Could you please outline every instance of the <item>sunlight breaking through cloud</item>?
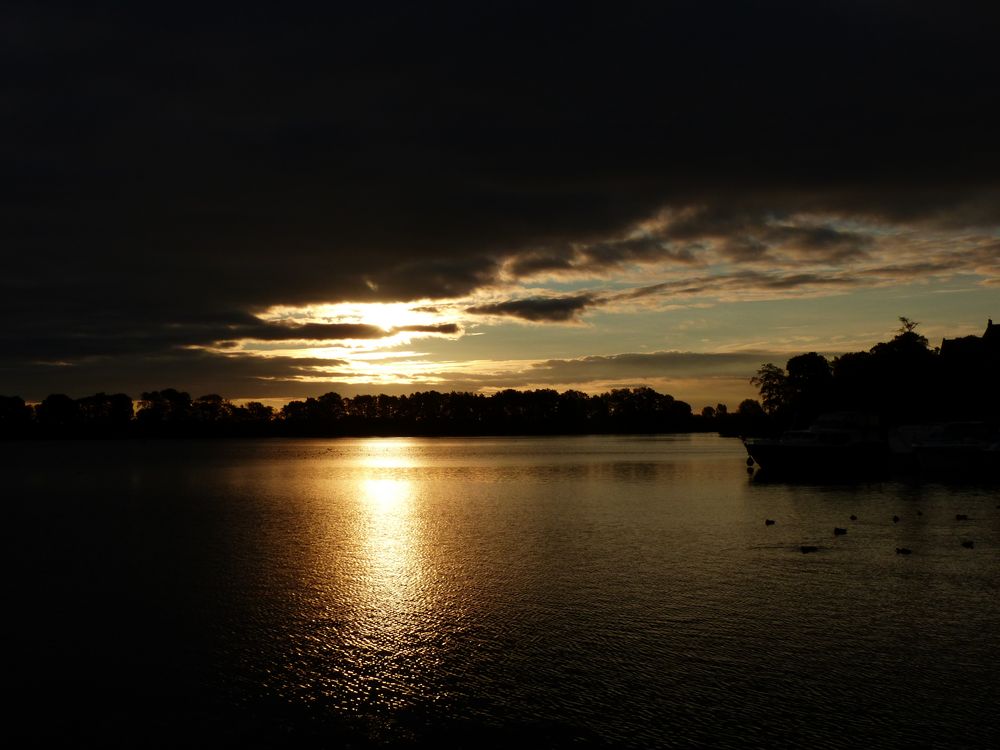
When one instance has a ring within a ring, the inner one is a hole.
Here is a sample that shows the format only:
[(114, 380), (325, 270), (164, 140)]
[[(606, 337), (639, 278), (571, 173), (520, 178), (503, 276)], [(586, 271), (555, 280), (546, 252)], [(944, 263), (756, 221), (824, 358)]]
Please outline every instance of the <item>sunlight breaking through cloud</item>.
[(300, 325), (309, 323), (332, 324), (360, 324), (377, 326), (387, 332), (414, 326), (431, 326), (449, 324), (452, 319), (438, 311), (430, 299), (417, 302), (327, 303), (302, 306), (280, 305), (273, 306), (258, 314), (259, 318), (269, 323), (279, 323)]
[[(461, 297), (394, 302), (354, 302), (272, 305), (248, 320), (223, 328), (213, 342), (191, 344), (189, 348), (236, 359), (278, 359), (295, 364), (283, 376), (261, 373), (260, 378), (315, 385), (334, 383), (353, 388), (451, 388), (461, 384), (477, 390), (557, 384), (590, 389), (622, 382), (679, 383), (677, 367), (690, 358), (673, 355), (661, 361), (667, 370), (640, 368), (631, 372), (633, 362), (647, 362), (646, 355), (618, 355), (610, 338), (602, 347), (557, 361), (523, 356), (511, 360), (510, 331), (527, 328), (584, 331), (593, 345), (613, 319), (656, 315), (669, 322), (676, 339), (698, 352), (698, 341), (684, 329), (685, 313), (748, 303), (828, 299), (906, 284), (939, 288), (947, 282), (982, 289), (1000, 278), (1000, 239), (994, 228), (923, 223), (846, 212), (772, 211), (695, 206), (660, 211), (620, 235), (508, 255), (500, 278)], [(770, 330), (737, 338), (704, 338), (703, 345), (724, 358), (703, 362), (705, 375), (719, 370), (728, 353), (819, 346), (815, 332)], [(829, 346), (841, 349), (867, 340), (871, 331), (822, 335)], [(491, 336), (506, 331), (503, 351), (459, 343), (465, 337)]]

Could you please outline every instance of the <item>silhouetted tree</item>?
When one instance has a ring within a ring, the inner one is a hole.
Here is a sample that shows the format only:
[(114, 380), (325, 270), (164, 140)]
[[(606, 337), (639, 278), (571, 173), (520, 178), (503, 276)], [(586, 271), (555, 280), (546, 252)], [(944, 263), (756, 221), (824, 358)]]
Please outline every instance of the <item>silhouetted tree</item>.
[[(901, 316), (897, 319), (900, 321), (901, 325), (898, 331), (899, 335), (913, 333), (920, 322), (913, 321), (906, 317)], [(922, 336), (919, 338), (924, 338), (924, 346), (927, 346), (927, 340)]]
[(54, 437), (68, 437), (75, 434), (79, 425), (79, 410), (76, 401), (64, 394), (51, 394), (35, 407), (35, 418), (43, 435)]
[(771, 363), (761, 365), (749, 382), (758, 388), (761, 399), (762, 407), (768, 415), (775, 415), (785, 407), (787, 403), (786, 373), (783, 369)]
[(192, 400), (188, 394), (172, 388), (142, 393), (136, 412), (128, 395), (99, 393), (75, 400), (63, 394), (52, 394), (33, 408), (17, 397), (0, 397), (0, 437), (194, 436), (281, 435), (317, 436), (395, 434), (403, 435), (542, 434), (661, 432), (714, 429), (725, 435), (763, 434), (810, 421), (824, 411), (864, 411), (885, 423), (963, 418), (1000, 419), (1000, 327), (989, 322), (984, 335), (945, 340), (939, 350), (930, 349), (916, 322), (904, 317), (892, 340), (876, 344), (867, 352), (844, 353), (830, 362), (815, 352), (794, 356), (782, 368), (767, 362), (750, 379), (758, 388), (762, 400), (744, 399), (732, 415), (724, 404), (704, 407), (698, 417), (692, 415), (690, 405), (647, 387), (619, 388), (591, 396), (578, 391), (504, 389), (493, 394), (426, 391), (403, 396), (362, 394), (346, 399), (335, 393), (289, 402), (279, 412), (256, 401), (237, 406), (215, 393)]
[(217, 434), (239, 437), (262, 437), (273, 434), (274, 422), (274, 409), (259, 402), (251, 402), (241, 405), (237, 405), (227, 401), (227, 415)]
[(230, 405), (219, 394), (208, 394), (195, 399), (191, 405), (191, 416), (193, 420), (206, 425), (215, 424), (227, 419), (231, 413)]
[(834, 358), (832, 368), (837, 408), (843, 410), (857, 410), (867, 412), (874, 412), (878, 410), (882, 395), (874, 388), (876, 363), (870, 352), (858, 352), (846, 353)]
[(109, 395), (102, 392), (77, 400), (78, 421), (82, 432), (89, 435), (107, 437), (125, 437), (129, 432), (134, 413), (131, 397), (121, 393)]
[(859, 411), (878, 418), (884, 426), (909, 422), (924, 422), (963, 418), (1000, 419), (1000, 398), (995, 384), (1000, 380), (1000, 328), (989, 323), (983, 338), (974, 336), (944, 341), (940, 350), (930, 348), (926, 338), (917, 332), (918, 322), (901, 316), (899, 328), (890, 340), (876, 344), (867, 351), (841, 354), (830, 363), (815, 352), (791, 358), (787, 364), (787, 372), (769, 363), (762, 366), (750, 381), (758, 387), (765, 412), (782, 425), (808, 422), (827, 411)]
[(784, 380), (784, 398), (793, 424), (808, 425), (821, 413), (832, 409), (833, 387), (833, 378), (830, 364), (825, 357), (813, 352), (792, 357), (786, 364), (786, 376)]
[(0, 396), (0, 437), (25, 437), (29, 435), (32, 427), (32, 411), (20, 397)]
[(774, 425), (768, 417), (759, 401), (752, 399), (744, 399), (738, 406), (736, 415), (738, 434), (742, 436), (758, 436), (768, 434), (774, 430)]
[(270, 423), (274, 417), (274, 408), (255, 401), (251, 401), (240, 407), (243, 418), (250, 422), (261, 424)]
[(931, 395), (935, 393), (938, 385), (937, 358), (935, 352), (929, 348), (927, 339), (914, 330), (917, 323), (901, 318), (902, 324), (898, 334), (889, 341), (877, 344), (870, 349), (872, 364), (869, 374), (869, 386), (877, 395), (880, 411), (888, 422), (895, 423), (902, 421), (923, 421), (941, 416)]
[(179, 436), (184, 435), (191, 423), (192, 403), (190, 394), (171, 388), (160, 391), (142, 392), (136, 416), (136, 424), (141, 434), (150, 435), (166, 435)]

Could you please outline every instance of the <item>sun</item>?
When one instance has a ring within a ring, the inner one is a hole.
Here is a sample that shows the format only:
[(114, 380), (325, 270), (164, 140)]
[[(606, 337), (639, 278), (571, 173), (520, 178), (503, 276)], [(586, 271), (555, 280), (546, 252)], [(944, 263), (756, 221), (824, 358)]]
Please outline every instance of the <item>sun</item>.
[(318, 323), (344, 323), (363, 324), (375, 326), (388, 332), (408, 326), (426, 326), (449, 322), (451, 318), (441, 313), (427, 301), (421, 302), (353, 303), (318, 304), (301, 307), (275, 306), (258, 315), (260, 319), (269, 322)]
[(363, 305), (358, 305), (360, 322), (379, 327), (386, 331), (390, 331), (403, 326), (424, 324), (428, 316), (415, 312), (406, 303), (368, 303)]

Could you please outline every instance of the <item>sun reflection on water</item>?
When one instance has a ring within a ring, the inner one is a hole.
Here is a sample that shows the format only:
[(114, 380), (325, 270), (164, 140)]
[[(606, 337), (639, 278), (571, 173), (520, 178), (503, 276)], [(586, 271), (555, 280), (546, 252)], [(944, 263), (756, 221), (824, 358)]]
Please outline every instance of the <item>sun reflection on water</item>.
[(407, 476), (407, 470), (413, 466), (410, 444), (404, 440), (371, 441), (359, 462), (365, 471), (358, 482), (359, 541), (363, 547), (365, 566), (369, 583), (369, 607), (389, 615), (399, 610), (408, 589), (419, 584), (421, 570), (417, 552), (419, 525), (414, 516), (414, 484)]
[[(409, 469), (416, 468), (417, 463), (412, 455), (416, 447), (411, 441), (403, 439), (386, 439), (366, 441), (364, 453), (358, 458), (358, 465), (368, 469)], [(371, 476), (378, 478), (374, 472)]]
[(412, 500), (412, 485), (408, 480), (396, 478), (368, 478), (360, 481), (360, 493), (362, 505), (362, 529), (368, 572), (379, 582), (382, 589), (402, 589), (407, 581), (419, 574), (419, 566), (414, 559), (414, 530), (411, 524)]
[(425, 669), (429, 666), (427, 642), (433, 631), (432, 597), (433, 583), (424, 547), (424, 531), (416, 483), (409, 476), (407, 470), (414, 467), (411, 445), (405, 441), (387, 440), (366, 443), (364, 455), (358, 457), (359, 474), (356, 485), (354, 544), (358, 554), (357, 578), (353, 587), (354, 610), (348, 639), (353, 652), (358, 677), (364, 676), (355, 687), (366, 693), (363, 700), (400, 708), (415, 699), (427, 699)]

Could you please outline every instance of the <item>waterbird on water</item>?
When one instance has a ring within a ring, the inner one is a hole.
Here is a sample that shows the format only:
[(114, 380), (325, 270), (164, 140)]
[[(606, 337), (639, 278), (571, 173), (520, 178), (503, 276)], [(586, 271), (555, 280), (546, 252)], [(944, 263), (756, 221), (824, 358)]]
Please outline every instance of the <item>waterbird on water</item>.
[(804, 554), (818, 551), (818, 547), (809, 545), (800, 545), (800, 551)]
[(897, 555), (907, 555), (911, 554), (912, 550), (908, 548), (902, 547), (904, 548), (896, 548), (896, 551), (895, 549)]
[(968, 520), (968, 516), (965, 514), (956, 514), (955, 519), (957, 521), (961, 521)]
[(850, 520), (855, 521), (857, 520), (857, 516), (852, 514), (850, 517)]
[(898, 523), (900, 519), (897, 515), (894, 515), (892, 518), (893, 523)]
[(847, 534), (847, 529), (839, 527), (835, 527), (833, 531), (834, 535), (843, 535)]
[(765, 519), (765, 525), (768, 526), (773, 525), (775, 524), (775, 520), (771, 519)]
[(965, 548), (970, 549), (974, 548), (974, 541), (970, 540), (966, 541), (962, 541), (962, 546)]

